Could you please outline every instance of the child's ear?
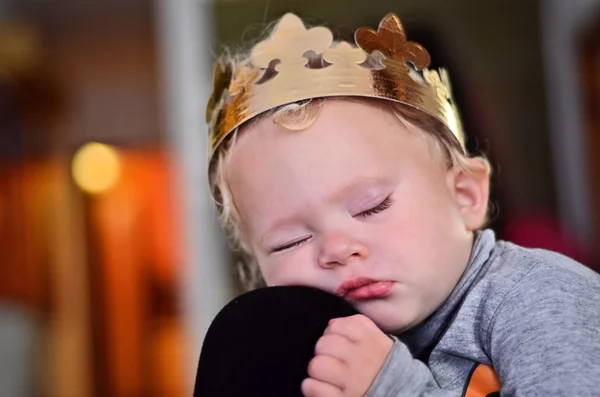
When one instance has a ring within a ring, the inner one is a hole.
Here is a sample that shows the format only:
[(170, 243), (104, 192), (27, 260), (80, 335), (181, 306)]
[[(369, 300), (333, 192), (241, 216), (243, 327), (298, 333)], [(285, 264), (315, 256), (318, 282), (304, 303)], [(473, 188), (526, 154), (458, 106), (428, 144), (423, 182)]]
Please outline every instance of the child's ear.
[(460, 166), (456, 166), (448, 172), (449, 181), (449, 185), (459, 212), (464, 220), (465, 226), (469, 231), (474, 231), (482, 227), (486, 220), (488, 207), (489, 195), (489, 169), (485, 164), (483, 160), (478, 158), (468, 159), (468, 170)]

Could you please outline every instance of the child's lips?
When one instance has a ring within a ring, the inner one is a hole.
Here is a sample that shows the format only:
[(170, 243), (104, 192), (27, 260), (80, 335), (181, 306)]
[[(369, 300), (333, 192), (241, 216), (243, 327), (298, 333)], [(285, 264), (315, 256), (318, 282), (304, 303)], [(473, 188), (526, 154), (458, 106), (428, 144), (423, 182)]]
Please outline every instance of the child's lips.
[(354, 301), (358, 301), (376, 299), (382, 298), (390, 294), (393, 286), (393, 281), (387, 281), (375, 280), (367, 278), (361, 277), (343, 283), (338, 287), (337, 292), (340, 296)]
[(370, 284), (364, 286), (359, 288), (348, 291), (346, 297), (354, 301), (358, 301), (376, 299), (382, 298), (390, 294), (391, 290), (393, 286), (393, 282), (389, 281), (377, 281), (377, 282)]

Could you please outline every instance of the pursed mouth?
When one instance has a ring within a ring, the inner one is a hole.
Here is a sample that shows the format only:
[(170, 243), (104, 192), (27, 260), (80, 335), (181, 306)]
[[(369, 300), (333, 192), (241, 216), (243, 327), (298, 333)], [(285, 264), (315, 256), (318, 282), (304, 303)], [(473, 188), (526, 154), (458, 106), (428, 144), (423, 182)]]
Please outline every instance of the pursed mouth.
[(365, 277), (358, 277), (353, 279), (346, 281), (340, 284), (336, 291), (337, 295), (343, 297), (353, 290), (359, 289), (360, 288), (377, 282), (377, 280), (372, 279)]
[(377, 280), (365, 277), (359, 277), (344, 282), (337, 288), (336, 293), (338, 296), (352, 300), (362, 300), (366, 299), (379, 298), (388, 294), (394, 282), (387, 280)]

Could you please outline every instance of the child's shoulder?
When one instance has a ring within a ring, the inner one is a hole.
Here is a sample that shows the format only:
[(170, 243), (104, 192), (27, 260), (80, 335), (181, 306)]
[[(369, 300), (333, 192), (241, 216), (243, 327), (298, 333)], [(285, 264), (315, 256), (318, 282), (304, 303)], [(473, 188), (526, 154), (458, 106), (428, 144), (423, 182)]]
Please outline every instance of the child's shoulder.
[[(539, 316), (545, 317), (549, 313), (563, 313), (558, 317), (567, 317), (578, 314), (592, 315), (596, 310), (597, 303), (600, 299), (600, 275), (582, 264), (561, 254), (547, 250), (525, 248), (509, 242), (498, 241), (491, 253), (486, 271), (472, 292), (474, 293), (473, 299), (478, 299), (483, 309), (486, 325), (501, 318), (511, 317), (515, 320), (526, 318), (532, 321)], [(576, 306), (578, 310), (572, 310)]]
[(570, 258), (559, 253), (542, 249), (527, 248), (505, 241), (498, 241), (491, 257), (491, 262), (485, 277), (492, 277), (496, 279), (505, 279), (506, 285), (526, 283), (562, 284), (566, 282), (583, 283), (600, 289), (600, 275), (586, 266)]
[(600, 301), (600, 275), (582, 264), (561, 254), (545, 250), (525, 248), (508, 242), (498, 241), (494, 245), (483, 269), (484, 273), (469, 292), (457, 320), (467, 324), (475, 323), (483, 341), (487, 344), (487, 351), (491, 351), (497, 343), (508, 339), (520, 341), (529, 340), (534, 335), (547, 335), (538, 341), (546, 346), (570, 333), (584, 332), (596, 335), (600, 326), (597, 306)]

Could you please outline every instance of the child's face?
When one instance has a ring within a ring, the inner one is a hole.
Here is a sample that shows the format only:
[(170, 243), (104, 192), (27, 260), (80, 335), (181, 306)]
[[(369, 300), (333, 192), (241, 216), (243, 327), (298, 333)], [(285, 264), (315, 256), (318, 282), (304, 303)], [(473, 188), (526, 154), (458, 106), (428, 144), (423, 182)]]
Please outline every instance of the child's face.
[(474, 231), (484, 221), (487, 202), (487, 177), (479, 178), (448, 167), (441, 151), (419, 131), (408, 131), (392, 113), (367, 102), (336, 100), (325, 102), (317, 119), (309, 128), (301, 131), (290, 131), (274, 123), (268, 117), (256, 123), (243, 133), (234, 147), (226, 171), (234, 202), (242, 220), (243, 238), (252, 250), (268, 285), (303, 285), (316, 287), (334, 293), (343, 293), (340, 287), (344, 282), (364, 278), (381, 282), (346, 296), (363, 313), (387, 332), (400, 331), (419, 323), (440, 306), (456, 284), (469, 259)]

